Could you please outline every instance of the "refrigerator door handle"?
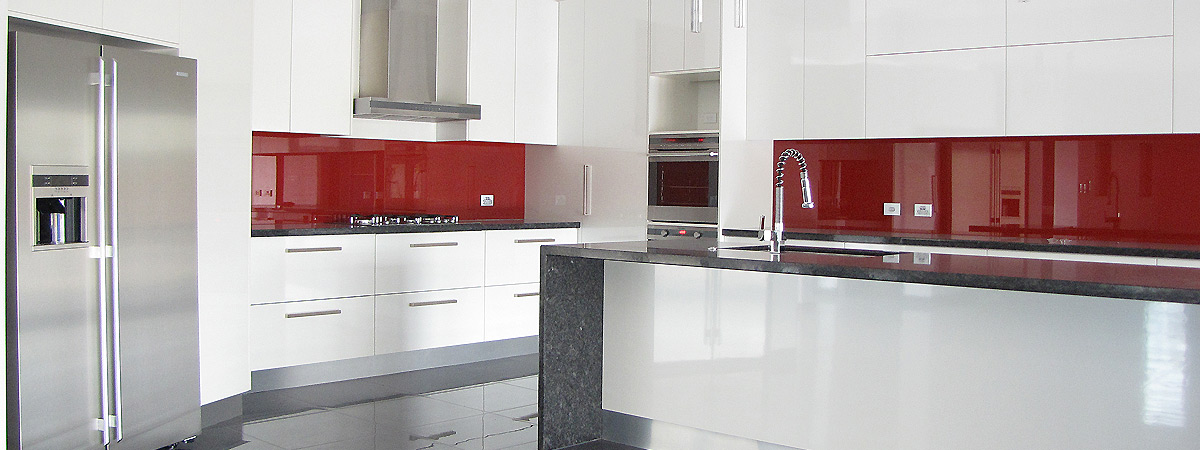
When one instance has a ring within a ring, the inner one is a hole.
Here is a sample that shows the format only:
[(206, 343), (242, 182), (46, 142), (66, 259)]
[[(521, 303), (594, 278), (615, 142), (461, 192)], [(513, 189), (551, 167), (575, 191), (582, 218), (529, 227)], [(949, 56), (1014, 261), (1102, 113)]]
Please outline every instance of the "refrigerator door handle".
[(119, 260), (118, 205), (117, 173), (118, 125), (118, 83), (119, 77), (118, 60), (111, 59), (111, 79), (108, 121), (109, 125), (108, 150), (107, 160), (110, 179), (107, 187), (109, 196), (108, 207), (109, 241), (112, 248), (112, 256), (110, 260), (111, 311), (112, 317), (113, 386), (115, 425), (115, 440), (120, 441), (123, 437), (122, 397), (121, 393), (122, 379), (121, 371), (120, 334)]
[[(97, 303), (99, 311), (100, 350), (101, 416), (97, 422), (97, 426), (102, 435), (103, 444), (107, 445), (112, 442), (111, 431), (112, 406), (110, 394), (112, 362), (109, 356), (110, 349), (107, 293), (108, 289), (107, 268), (109, 263), (106, 231), (107, 225), (103, 219), (97, 225), (97, 243), (99, 251), (97, 278), (99, 285)], [(102, 217), (105, 210), (104, 192), (99, 192), (106, 183), (105, 168), (103, 164), (107, 159), (106, 132), (105, 119), (107, 111), (105, 81), (107, 73), (105, 58), (99, 58), (98, 75), (94, 81), (97, 87), (96, 148), (97, 210), (102, 212), (98, 217)]]

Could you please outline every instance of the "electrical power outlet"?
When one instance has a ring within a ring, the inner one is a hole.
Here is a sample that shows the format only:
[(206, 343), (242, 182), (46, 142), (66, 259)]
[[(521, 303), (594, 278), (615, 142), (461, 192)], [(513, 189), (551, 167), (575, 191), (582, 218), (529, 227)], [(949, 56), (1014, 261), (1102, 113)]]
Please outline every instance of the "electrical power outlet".
[(883, 215), (888, 216), (900, 216), (902, 207), (901, 203), (884, 203), (883, 211)]
[(913, 252), (913, 263), (920, 265), (931, 265), (931, 253), (921, 252)]
[(914, 216), (919, 217), (932, 217), (933, 215), (932, 204), (914, 204)]
[(489, 207), (494, 206), (494, 195), (486, 194), (481, 196), (480, 206), (484, 207)]

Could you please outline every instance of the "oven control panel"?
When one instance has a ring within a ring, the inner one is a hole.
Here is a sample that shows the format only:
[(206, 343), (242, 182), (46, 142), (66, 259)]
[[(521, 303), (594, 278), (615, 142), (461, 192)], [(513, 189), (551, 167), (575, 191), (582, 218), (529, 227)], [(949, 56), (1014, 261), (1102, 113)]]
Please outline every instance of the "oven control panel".
[(716, 240), (718, 236), (717, 227), (713, 226), (705, 225), (665, 224), (658, 223), (648, 225), (648, 240), (688, 239), (697, 240)]

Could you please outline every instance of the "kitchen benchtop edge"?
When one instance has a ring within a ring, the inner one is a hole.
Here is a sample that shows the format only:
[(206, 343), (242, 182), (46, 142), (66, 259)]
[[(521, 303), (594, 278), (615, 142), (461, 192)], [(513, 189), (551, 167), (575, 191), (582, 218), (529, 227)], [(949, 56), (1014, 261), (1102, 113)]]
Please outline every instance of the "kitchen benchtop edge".
[(327, 224), (306, 228), (260, 228), (251, 230), (251, 237), (307, 236), (328, 235), (413, 233), (468, 231), (516, 230), (539, 229), (580, 228), (580, 222), (547, 222), (533, 221), (525, 222), (503, 221), (481, 221), (477, 222), (464, 222), (452, 224), (414, 224), (379, 226), (355, 226), (336, 224)]
[(615, 261), (673, 265), (897, 282), (1127, 299), (1190, 304), (1200, 304), (1200, 269), (1173, 267), (980, 256), (924, 254), (928, 262), (918, 263), (912, 253), (900, 253), (899, 261), (889, 261), (881, 257), (856, 258), (833, 255), (785, 253), (782, 261), (771, 261), (769, 253), (721, 248), (714, 252), (704, 245), (656, 248), (639, 241), (542, 246), (543, 255), (587, 258)]

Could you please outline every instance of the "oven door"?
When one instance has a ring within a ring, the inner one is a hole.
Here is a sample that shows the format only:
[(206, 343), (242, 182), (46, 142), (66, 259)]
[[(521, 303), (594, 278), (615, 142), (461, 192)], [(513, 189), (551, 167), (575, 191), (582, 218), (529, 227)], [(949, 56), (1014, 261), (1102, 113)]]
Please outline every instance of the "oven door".
[(674, 151), (670, 152), (652, 152), (649, 156), (649, 181), (648, 220), (655, 221), (717, 224), (718, 214), (717, 208), (718, 176), (718, 158), (716, 152), (702, 151)]

